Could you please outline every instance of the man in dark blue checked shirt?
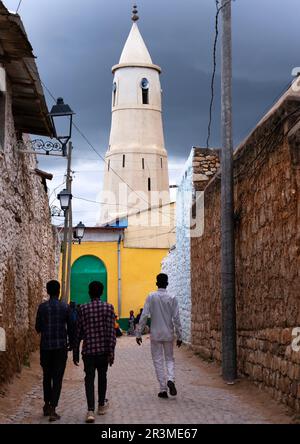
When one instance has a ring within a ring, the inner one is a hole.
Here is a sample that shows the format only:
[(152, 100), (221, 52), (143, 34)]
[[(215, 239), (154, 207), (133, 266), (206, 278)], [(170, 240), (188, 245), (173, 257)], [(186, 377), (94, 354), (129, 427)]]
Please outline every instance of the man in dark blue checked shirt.
[(79, 349), (81, 340), (83, 340), (82, 353), (85, 375), (85, 385), (88, 408), (88, 412), (86, 418), (86, 423), (92, 423), (96, 420), (94, 414), (95, 408), (95, 399), (94, 386), (96, 369), (98, 373), (98, 414), (101, 415), (105, 414), (108, 407), (106, 398), (108, 365), (112, 365), (114, 361), (114, 354), (116, 342), (115, 321), (114, 306), (100, 300), (104, 288), (102, 283), (96, 281), (89, 284), (89, 294), (92, 302), (81, 306), (78, 313), (75, 338), (73, 352), (73, 360), (75, 365), (79, 366)]
[(43, 380), (44, 398), (45, 404), (43, 410), (45, 416), (49, 416), (49, 422), (60, 420), (60, 416), (55, 412), (59, 401), (67, 359), (68, 347), (73, 342), (72, 333), (74, 327), (72, 324), (71, 315), (68, 305), (59, 301), (60, 285), (58, 281), (51, 281), (47, 283), (47, 292), (49, 296), (49, 301), (43, 303), (39, 306), (36, 319), (36, 331), (41, 334), (40, 353), (40, 360), (43, 371)]

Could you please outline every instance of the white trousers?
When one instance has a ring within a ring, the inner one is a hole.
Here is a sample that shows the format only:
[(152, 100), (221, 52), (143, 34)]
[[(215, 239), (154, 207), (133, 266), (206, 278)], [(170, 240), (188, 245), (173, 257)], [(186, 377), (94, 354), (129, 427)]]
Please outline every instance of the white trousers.
[(175, 364), (173, 347), (174, 341), (157, 341), (151, 340), (151, 350), (152, 358), (156, 374), (160, 387), (160, 391), (167, 391), (167, 383), (170, 379), (170, 381), (175, 382)]

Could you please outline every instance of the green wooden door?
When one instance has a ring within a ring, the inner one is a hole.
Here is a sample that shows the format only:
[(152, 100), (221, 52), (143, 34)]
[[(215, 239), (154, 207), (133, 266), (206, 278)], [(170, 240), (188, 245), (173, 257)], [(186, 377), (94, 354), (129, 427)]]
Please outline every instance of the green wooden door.
[(76, 260), (72, 267), (71, 278), (71, 300), (77, 304), (82, 304), (90, 302), (90, 298), (88, 292), (88, 288), (90, 283), (94, 281), (100, 281), (104, 286), (104, 292), (100, 300), (107, 301), (107, 272), (106, 268), (104, 264), (100, 259), (96, 257), (91, 255), (86, 255), (88, 256), (83, 256)]

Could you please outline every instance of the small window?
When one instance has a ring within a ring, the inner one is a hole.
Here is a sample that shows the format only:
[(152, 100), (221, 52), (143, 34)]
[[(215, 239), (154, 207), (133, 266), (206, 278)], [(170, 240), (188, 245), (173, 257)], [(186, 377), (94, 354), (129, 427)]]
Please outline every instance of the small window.
[(110, 171), (110, 159), (108, 162), (108, 171)]
[(163, 159), (161, 157), (161, 170), (163, 167)]
[(143, 90), (142, 96), (143, 98), (143, 104), (148, 105), (149, 103), (149, 91), (147, 90)]
[(142, 100), (143, 104), (149, 104), (149, 81), (145, 78), (143, 78), (141, 82), (142, 94)]
[(145, 160), (146, 159), (142, 158), (142, 168), (144, 171), (145, 167)]
[(123, 168), (125, 168), (125, 155), (123, 155)]
[(113, 108), (116, 104), (116, 100), (117, 86), (116, 82), (115, 81), (113, 84)]
[(151, 191), (151, 178), (148, 178), (148, 191)]

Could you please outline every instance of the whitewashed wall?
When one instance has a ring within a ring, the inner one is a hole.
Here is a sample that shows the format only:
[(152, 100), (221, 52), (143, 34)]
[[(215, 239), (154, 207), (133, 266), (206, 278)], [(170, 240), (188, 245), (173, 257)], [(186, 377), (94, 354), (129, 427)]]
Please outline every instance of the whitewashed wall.
[(169, 274), (169, 290), (175, 294), (179, 302), (181, 319), (183, 328), (183, 337), (185, 342), (189, 343), (191, 336), (191, 283), (190, 234), (191, 206), (193, 195), (193, 157), (194, 153), (192, 149), (191, 154), (185, 166), (184, 173), (182, 177), (177, 191), (176, 212), (176, 246), (172, 249), (162, 263), (162, 272)]

